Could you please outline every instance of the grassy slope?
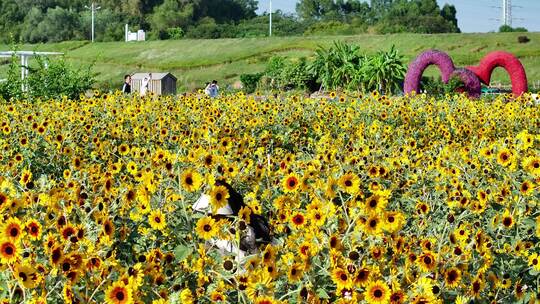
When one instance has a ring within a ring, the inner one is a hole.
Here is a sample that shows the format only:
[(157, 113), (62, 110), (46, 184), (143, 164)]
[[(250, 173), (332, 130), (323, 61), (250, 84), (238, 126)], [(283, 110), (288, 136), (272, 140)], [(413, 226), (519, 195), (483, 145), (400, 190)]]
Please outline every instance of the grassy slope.
[[(457, 66), (477, 64), (484, 55), (493, 50), (506, 50), (518, 56), (524, 63), (530, 82), (540, 81), (540, 33), (526, 33), (532, 41), (526, 44), (518, 44), (517, 39), (518, 33), (490, 33), (488, 34), (447, 34), (431, 35), (411, 34), (343, 36), (321, 37), (302, 37), (202, 40), (154, 41), (133, 43), (117, 42), (102, 43), (74, 42), (67, 42), (55, 44), (25, 45), (21, 49), (45, 51), (62, 51), (70, 61), (78, 65), (85, 65), (95, 61), (95, 71), (99, 72), (98, 80), (101, 86), (108, 87), (120, 86), (123, 74), (139, 71), (170, 71), (177, 76), (179, 89), (191, 89), (202, 86), (206, 80), (217, 79), (222, 84), (230, 84), (238, 80), (240, 74), (259, 72), (263, 70), (268, 59), (275, 54), (295, 58), (302, 56), (311, 56), (318, 46), (330, 46), (334, 40), (342, 40), (359, 45), (367, 54), (389, 49), (393, 43), (409, 62), (421, 51), (431, 48), (436, 48), (450, 53)], [(493, 80), (508, 83), (510, 78), (501, 70), (496, 69)], [(0, 67), (0, 76), (5, 75), (5, 65)], [(435, 68), (428, 68), (428, 74), (435, 74)], [(10, 47), (0, 45), (0, 50), (5, 50)]]

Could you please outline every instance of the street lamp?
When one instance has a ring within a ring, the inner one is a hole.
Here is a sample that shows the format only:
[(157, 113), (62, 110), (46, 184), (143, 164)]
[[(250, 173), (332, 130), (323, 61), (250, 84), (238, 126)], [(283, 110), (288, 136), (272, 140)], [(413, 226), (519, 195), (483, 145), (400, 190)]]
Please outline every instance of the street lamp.
[(270, 0), (269, 3), (269, 12), (270, 10), (269, 15), (269, 35), (271, 38), (272, 34), (272, 0)]
[(86, 9), (91, 9), (91, 30), (91, 36), (92, 42), (94, 42), (94, 38), (95, 18), (95, 12), (101, 8), (102, 7), (98, 6), (96, 8), (95, 2), (92, 2), (92, 3), (91, 7), (85, 6)]

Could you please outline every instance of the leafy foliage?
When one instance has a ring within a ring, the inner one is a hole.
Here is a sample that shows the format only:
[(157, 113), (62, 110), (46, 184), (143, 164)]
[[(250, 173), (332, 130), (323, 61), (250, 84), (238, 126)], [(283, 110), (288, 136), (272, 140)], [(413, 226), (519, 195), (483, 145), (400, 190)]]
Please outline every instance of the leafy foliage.
[(386, 52), (382, 51), (378, 52), (375, 56), (370, 57), (367, 62), (363, 65), (362, 73), (366, 82), (368, 90), (379, 90), (384, 93), (396, 92), (400, 90), (402, 86), (402, 82), (406, 73), (406, 68), (403, 62), (403, 56), (400, 55), (393, 45), (390, 50)]
[[(124, 24), (131, 24), (132, 29), (145, 29), (151, 39), (210, 38), (245, 37), (267, 36), (268, 32), (268, 14), (256, 15), (258, 0), (197, 0), (193, 1), (175, 0), (102, 0), (95, 3), (101, 7), (95, 14), (95, 40), (100, 41), (122, 40), (124, 36)], [(330, 35), (350, 35), (367, 32), (384, 33), (407, 32), (429, 33), (450, 32), (459, 32), (455, 7), (447, 4), (441, 9), (435, 0), (417, 0), (371, 1), (371, 5), (362, 0), (303, 0), (298, 2), (296, 9), (297, 16), (288, 15), (278, 10), (273, 13), (274, 35), (280, 36), (321, 34)], [(83, 0), (66, 1), (62, 0), (34, 1), (30, 0), (5, 0), (0, 3), (0, 41), (6, 42), (11, 33), (19, 41), (32, 43), (90, 39), (91, 27), (91, 12), (88, 8), (89, 1)]]
[(92, 64), (84, 68), (76, 69), (68, 64), (62, 59), (51, 60), (36, 55), (35, 60), (36, 66), (29, 67), (29, 73), (27, 78), (22, 82), (20, 78), (20, 66), (18, 63), (17, 57), (13, 57), (9, 68), (8, 77), (5, 82), (0, 83), (0, 97), (6, 100), (15, 99), (25, 99), (34, 100), (38, 98), (42, 99), (61, 98), (65, 96), (68, 98), (75, 99), (82, 93), (91, 88), (94, 81), (94, 76), (92, 72)]
[(244, 74), (240, 75), (240, 79), (243, 85), (244, 91), (247, 93), (253, 93), (257, 88), (257, 86), (260, 80), (263, 75), (262, 73), (257, 73), (255, 74)]

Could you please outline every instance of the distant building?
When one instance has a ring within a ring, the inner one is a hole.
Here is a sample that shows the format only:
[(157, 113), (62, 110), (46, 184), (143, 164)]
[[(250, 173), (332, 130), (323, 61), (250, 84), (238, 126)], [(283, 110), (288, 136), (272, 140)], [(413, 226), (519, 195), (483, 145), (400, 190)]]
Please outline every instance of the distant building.
[(127, 23), (125, 26), (125, 40), (126, 42), (133, 41), (145, 41), (145, 31), (143, 30), (139, 30), (136, 32), (130, 32), (129, 30), (129, 26)]
[(177, 91), (176, 88), (177, 78), (170, 73), (136, 73), (132, 75), (131, 79), (132, 92), (139, 92), (142, 84), (143, 79), (151, 74), (151, 79), (148, 85), (148, 92), (152, 92), (157, 95), (176, 95)]

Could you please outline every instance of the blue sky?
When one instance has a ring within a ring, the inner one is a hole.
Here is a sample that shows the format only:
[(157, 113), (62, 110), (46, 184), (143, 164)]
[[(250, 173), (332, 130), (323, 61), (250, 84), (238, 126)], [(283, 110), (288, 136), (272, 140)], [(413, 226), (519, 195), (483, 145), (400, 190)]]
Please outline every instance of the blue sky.
[[(436, 0), (441, 7), (446, 3), (452, 4), (456, 6), (458, 13), (458, 20), (460, 28), (463, 32), (486, 32), (498, 30), (501, 22), (493, 19), (501, 19), (502, 15), (502, 10), (494, 7), (502, 6), (502, 0)], [(514, 18), (513, 27), (524, 27), (531, 31), (540, 31), (540, 0), (512, 0), (513, 6), (520, 6), (513, 8), (513, 14)], [(291, 13), (295, 12), (295, 5), (297, 1), (293, 0), (272, 0), (273, 10), (280, 9), (283, 11)], [(269, 10), (268, 5), (270, 0), (259, 0), (259, 13)]]

